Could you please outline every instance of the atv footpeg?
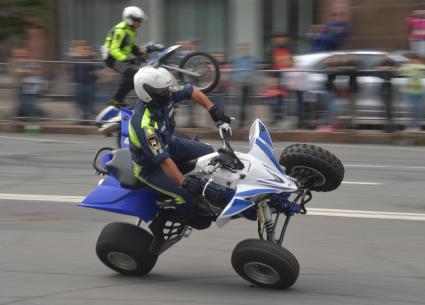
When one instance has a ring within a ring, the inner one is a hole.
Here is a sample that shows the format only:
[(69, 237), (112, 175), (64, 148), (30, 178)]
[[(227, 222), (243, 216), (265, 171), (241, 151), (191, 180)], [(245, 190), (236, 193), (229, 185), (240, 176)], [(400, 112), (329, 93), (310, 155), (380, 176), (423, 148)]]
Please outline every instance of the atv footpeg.
[(189, 238), (192, 232), (192, 228), (191, 227), (187, 227), (187, 228), (183, 233), (183, 237), (188, 238)]

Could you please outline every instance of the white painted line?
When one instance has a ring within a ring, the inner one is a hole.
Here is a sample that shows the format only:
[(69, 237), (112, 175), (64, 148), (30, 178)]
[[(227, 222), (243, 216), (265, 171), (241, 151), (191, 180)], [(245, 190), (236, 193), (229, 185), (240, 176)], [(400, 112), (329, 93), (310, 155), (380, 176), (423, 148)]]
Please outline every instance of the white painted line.
[(404, 220), (425, 221), (425, 213), (404, 213), (394, 212), (376, 211), (354, 210), (333, 209), (309, 208), (308, 209), (307, 215), (320, 216), (342, 217), (351, 218), (379, 219), (394, 220)]
[[(354, 218), (375, 219), (398, 220), (425, 221), (425, 213), (404, 213), (398, 212), (376, 211), (360, 210), (338, 209), (316, 208), (308, 208), (308, 211), (307, 215), (316, 216), (326, 216), (337, 217)], [(31, 201), (54, 202), (74, 203), (79, 203), (86, 197), (78, 196), (66, 196), (46, 195), (16, 194), (0, 193), (0, 200), (8, 200)]]
[[(357, 145), (353, 144), (353, 145), (336, 144), (322, 143), (312, 143), (312, 145), (314, 145), (324, 147), (340, 147), (345, 148), (370, 149), (387, 150), (408, 151), (414, 151), (425, 152), (424, 148), (399, 147), (389, 146), (377, 146)], [(248, 145), (240, 144), (235, 144), (231, 146), (233, 147), (240, 148), (246, 148), (246, 150), (249, 146)], [(275, 145), (275, 151), (281, 151), (290, 145), (285, 145), (287, 146), (277, 147)], [(212, 144), (221, 145), (220, 142), (217, 141)], [(280, 143), (282, 142), (278, 142), (276, 143)]]
[(77, 203), (81, 202), (85, 197), (77, 196), (73, 196), (51, 195), (45, 195), (23, 194), (16, 194), (4, 193), (0, 193), (0, 200), (9, 200), (30, 201), (35, 201), (56, 202)]
[(343, 181), (342, 184), (359, 185), (383, 185), (383, 183), (373, 182), (361, 182)]
[(6, 139), (19, 140), (25, 141), (44, 142), (56, 143), (67, 144), (88, 144), (88, 142), (73, 141), (69, 141), (57, 140), (45, 138), (34, 138), (20, 137), (4, 136), (0, 136), (0, 138)]
[(379, 168), (396, 169), (400, 169), (419, 170), (425, 170), (425, 167), (423, 166), (400, 166), (386, 165), (360, 164), (344, 164), (344, 167), (359, 168)]
[[(416, 151), (425, 152), (425, 149), (421, 148), (402, 147), (386, 146), (376, 146), (360, 145), (356, 145), (354, 144), (352, 145), (337, 144), (321, 143), (317, 144), (317, 145), (325, 147), (325, 146), (332, 147), (339, 147), (350, 148), (369, 149), (388, 150), (397, 150), (412, 151)], [(313, 145), (315, 145), (314, 142)]]

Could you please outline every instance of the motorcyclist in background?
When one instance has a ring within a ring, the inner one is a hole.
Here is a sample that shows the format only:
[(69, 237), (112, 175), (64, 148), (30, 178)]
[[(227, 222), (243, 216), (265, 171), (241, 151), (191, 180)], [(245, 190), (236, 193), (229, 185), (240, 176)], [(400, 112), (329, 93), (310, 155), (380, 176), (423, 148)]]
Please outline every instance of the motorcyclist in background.
[(135, 177), (150, 187), (172, 198), (177, 205), (176, 209), (188, 219), (191, 226), (199, 229), (208, 227), (211, 221), (200, 222), (199, 214), (208, 216), (212, 207), (202, 200), (202, 184), (198, 179), (183, 175), (176, 164), (192, 160), (213, 152), (213, 147), (193, 140), (181, 138), (174, 135), (175, 124), (174, 117), (174, 110), (175, 104), (181, 101), (190, 99), (204, 108), (209, 112), (217, 127), (221, 133), (226, 132), (231, 133), (230, 125), (231, 119), (218, 109), (205, 94), (188, 83), (181, 86), (177, 84), (173, 76), (166, 69), (159, 67), (145, 66), (138, 71), (134, 78), (135, 91), (139, 98), (129, 125), (129, 137)]
[(136, 38), (136, 30), (147, 17), (141, 8), (134, 6), (129, 6), (124, 9), (122, 14), (123, 20), (112, 28), (108, 33), (102, 48), (102, 56), (107, 66), (113, 69), (121, 74), (121, 80), (118, 89), (114, 95), (111, 104), (117, 107), (125, 106), (124, 101), (126, 96), (134, 87), (133, 78), (139, 68), (138, 61), (142, 58), (143, 54), (162, 50), (164, 46), (151, 43), (144, 47), (144, 50), (140, 50), (135, 44)]

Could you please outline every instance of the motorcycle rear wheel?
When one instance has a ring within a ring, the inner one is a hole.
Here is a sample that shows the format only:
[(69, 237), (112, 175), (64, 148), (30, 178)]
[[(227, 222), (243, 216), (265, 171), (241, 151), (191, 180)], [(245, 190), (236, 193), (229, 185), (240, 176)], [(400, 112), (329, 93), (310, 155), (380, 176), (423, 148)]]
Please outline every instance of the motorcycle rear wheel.
[(152, 243), (152, 235), (148, 232), (141, 228), (127, 223), (115, 222), (106, 225), (100, 234), (96, 246), (96, 252), (100, 260), (108, 267), (115, 271), (125, 275), (140, 276), (148, 274), (153, 268), (157, 260), (158, 256), (148, 253)]
[(287, 289), (295, 283), (298, 277), (300, 268), (297, 260), (294, 255), (284, 248), (268, 241), (255, 239), (248, 239), (240, 242), (233, 251), (231, 260), (233, 268), (241, 277), (257, 286), (266, 288), (283, 289)]
[(202, 52), (194, 52), (185, 56), (182, 60), (179, 66), (182, 69), (188, 70), (192, 72), (196, 72), (201, 74), (200, 78), (188, 75), (183, 73), (179, 73), (179, 77), (185, 82), (190, 82), (198, 89), (205, 93), (212, 91), (217, 85), (219, 81), (220, 77), (220, 72), (218, 64), (216, 60), (210, 55), (206, 53)]

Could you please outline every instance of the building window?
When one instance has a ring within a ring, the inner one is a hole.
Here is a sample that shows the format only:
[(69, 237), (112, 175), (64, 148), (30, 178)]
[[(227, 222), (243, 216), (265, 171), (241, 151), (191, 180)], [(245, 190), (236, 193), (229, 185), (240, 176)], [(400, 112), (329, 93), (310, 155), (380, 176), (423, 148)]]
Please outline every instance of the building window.
[(314, 10), (315, 0), (263, 0), (263, 13), (264, 41), (265, 51), (264, 55), (266, 59), (270, 59), (271, 53), (271, 41), (274, 34), (281, 33), (287, 33), (291, 40), (291, 46), (294, 52), (301, 53), (308, 50), (308, 42), (305, 35), (308, 33), (313, 22), (315, 8)]
[(226, 16), (227, 6), (227, 0), (164, 0), (165, 18), (165, 35), (167, 44), (172, 44), (180, 40), (197, 40), (200, 44), (202, 49), (212, 52), (225, 52), (227, 45), (227, 20)]

